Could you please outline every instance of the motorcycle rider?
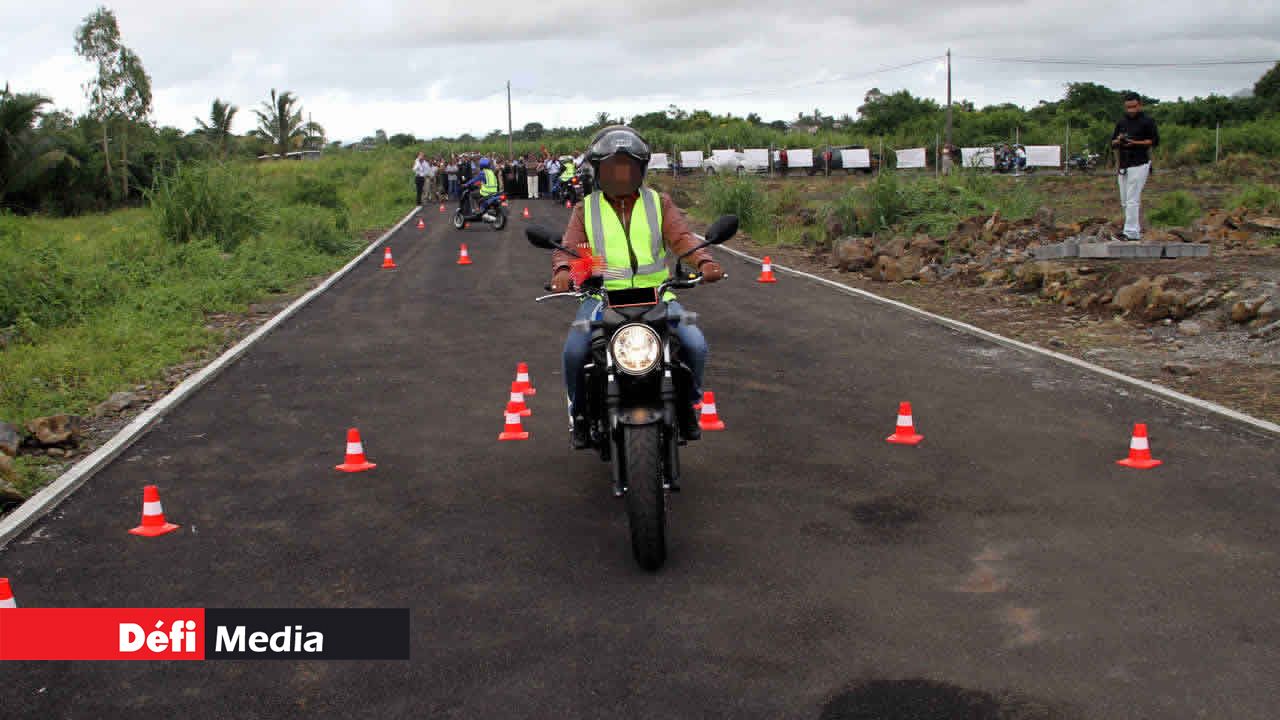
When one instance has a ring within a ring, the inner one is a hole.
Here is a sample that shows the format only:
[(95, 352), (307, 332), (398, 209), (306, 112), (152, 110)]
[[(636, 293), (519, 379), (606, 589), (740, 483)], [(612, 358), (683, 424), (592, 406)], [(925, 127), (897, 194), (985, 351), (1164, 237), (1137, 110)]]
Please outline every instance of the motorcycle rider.
[[(586, 157), (596, 179), (597, 189), (575, 207), (561, 242), (569, 251), (587, 247), (595, 258), (604, 260), (604, 289), (655, 288), (672, 277), (667, 262), (668, 255), (679, 256), (701, 243), (689, 228), (684, 215), (666, 192), (661, 194), (642, 185), (652, 151), (642, 136), (629, 126), (617, 125), (603, 128), (592, 138)], [(585, 366), (590, 350), (590, 322), (602, 305), (600, 300), (589, 298), (582, 302), (564, 344), (563, 363), (575, 449), (588, 445), (589, 425), (574, 402), (585, 393)], [(683, 321), (684, 310), (679, 303), (670, 300), (668, 309), (672, 332), (680, 338), (682, 358), (693, 373), (693, 397), (700, 398), (707, 351), (706, 339), (698, 327)], [(703, 282), (712, 283), (724, 278), (724, 271), (704, 247), (684, 260), (703, 274)], [(575, 257), (558, 249), (553, 255), (552, 291), (565, 292), (571, 289), (570, 263)]]
[(571, 181), (576, 172), (575, 164), (572, 157), (565, 157), (559, 178), (560, 186), (563, 190)]
[(476, 209), (477, 214), (483, 212), (499, 201), (499, 186), (496, 174), (491, 166), (491, 161), (486, 157), (482, 157), (479, 162), (480, 173), (466, 183), (463, 188), (477, 187), (481, 201)]

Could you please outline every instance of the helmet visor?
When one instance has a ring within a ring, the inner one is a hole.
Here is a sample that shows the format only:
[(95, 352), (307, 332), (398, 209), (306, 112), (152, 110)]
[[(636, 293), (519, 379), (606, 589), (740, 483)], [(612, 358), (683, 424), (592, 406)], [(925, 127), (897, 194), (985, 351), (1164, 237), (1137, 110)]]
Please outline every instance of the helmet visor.
[(633, 132), (619, 129), (607, 132), (596, 141), (589, 150), (590, 157), (594, 159), (602, 159), (620, 153), (628, 155), (643, 163), (647, 163), (650, 158), (650, 150), (641, 138)]

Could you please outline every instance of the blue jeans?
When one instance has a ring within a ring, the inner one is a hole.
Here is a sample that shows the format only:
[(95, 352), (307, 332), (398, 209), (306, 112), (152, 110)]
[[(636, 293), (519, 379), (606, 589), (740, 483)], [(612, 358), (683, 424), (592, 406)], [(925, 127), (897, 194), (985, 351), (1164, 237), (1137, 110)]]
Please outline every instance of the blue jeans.
[(459, 195), (459, 183), (457, 177), (450, 177), (448, 180), (448, 195), (450, 199), (457, 199)]
[[(572, 326), (567, 336), (563, 353), (563, 368), (569, 400), (571, 418), (573, 414), (575, 398), (585, 393), (586, 376), (584, 368), (590, 353), (590, 329), (588, 324), (602, 304), (598, 299), (587, 299), (581, 303)], [(683, 309), (679, 303), (671, 302), (668, 306), (668, 314), (672, 331), (679, 339), (681, 344), (681, 359), (692, 369), (693, 396), (696, 400), (701, 398), (703, 377), (709, 348), (700, 328), (682, 321)]]

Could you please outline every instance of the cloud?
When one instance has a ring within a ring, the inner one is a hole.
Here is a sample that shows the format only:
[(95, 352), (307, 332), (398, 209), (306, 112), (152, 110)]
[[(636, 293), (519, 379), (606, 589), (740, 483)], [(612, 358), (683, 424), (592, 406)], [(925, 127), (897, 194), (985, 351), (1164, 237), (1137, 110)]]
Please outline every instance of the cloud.
[[(578, 0), (484, 3), (453, 0), (376, 0), (366, 3), (285, 0), (269, 3), (229, 0), (205, 6), (154, 0), (113, 1), (125, 43), (137, 50), (153, 80), (156, 122), (190, 129), (216, 96), (241, 106), (236, 131), (252, 127), (252, 110), (273, 88), (291, 90), (335, 139), (356, 140), (379, 128), (423, 136), (481, 134), (506, 126), (506, 81), (513, 85), (513, 124), (585, 125), (601, 110), (616, 116), (663, 109), (669, 104), (787, 120), (816, 106), (831, 114), (854, 113), (869, 86), (945, 99), (945, 74), (935, 61), (892, 71), (877, 70), (954, 51), (954, 95), (982, 105), (1012, 102), (1027, 106), (1058, 97), (1068, 81), (1090, 80), (1166, 98), (1231, 92), (1251, 86), (1265, 66), (1152, 70), (998, 64), (976, 60), (978, 56), (1084, 58), (1116, 63), (1230, 57), (1280, 57), (1280, 7), (1273, 3), (1242, 4), (1228, 12), (1196, 0), (1133, 0), (1119, 20), (1115, 3), (1098, 0), (1064, 3), (1047, 0), (815, 0), (797, 5), (768, 0), (652, 0), (646, 3), (597, 3)], [(54, 0), (43, 4), (6, 3), (0, 9), (0, 66), (15, 89), (45, 91), (59, 107), (84, 108), (80, 86), (92, 72), (73, 52), (74, 29), (97, 3)]]

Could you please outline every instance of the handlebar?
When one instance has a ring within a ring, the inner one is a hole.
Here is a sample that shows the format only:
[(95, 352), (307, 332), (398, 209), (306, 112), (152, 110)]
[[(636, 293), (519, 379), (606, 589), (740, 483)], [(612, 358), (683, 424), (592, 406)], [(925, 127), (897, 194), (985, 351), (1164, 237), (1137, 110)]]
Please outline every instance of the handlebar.
[[(559, 297), (580, 299), (588, 297), (603, 297), (605, 293), (604, 287), (595, 287), (591, 288), (581, 288), (559, 293), (553, 293), (535, 298), (535, 302), (541, 302), (545, 300)], [(692, 289), (703, 283), (703, 275), (699, 272), (695, 277), (684, 279), (673, 278), (658, 286), (656, 294), (660, 298), (666, 291), (673, 289)], [(552, 290), (551, 284), (545, 284), (544, 289), (548, 291)], [(728, 277), (727, 272), (724, 277)]]

